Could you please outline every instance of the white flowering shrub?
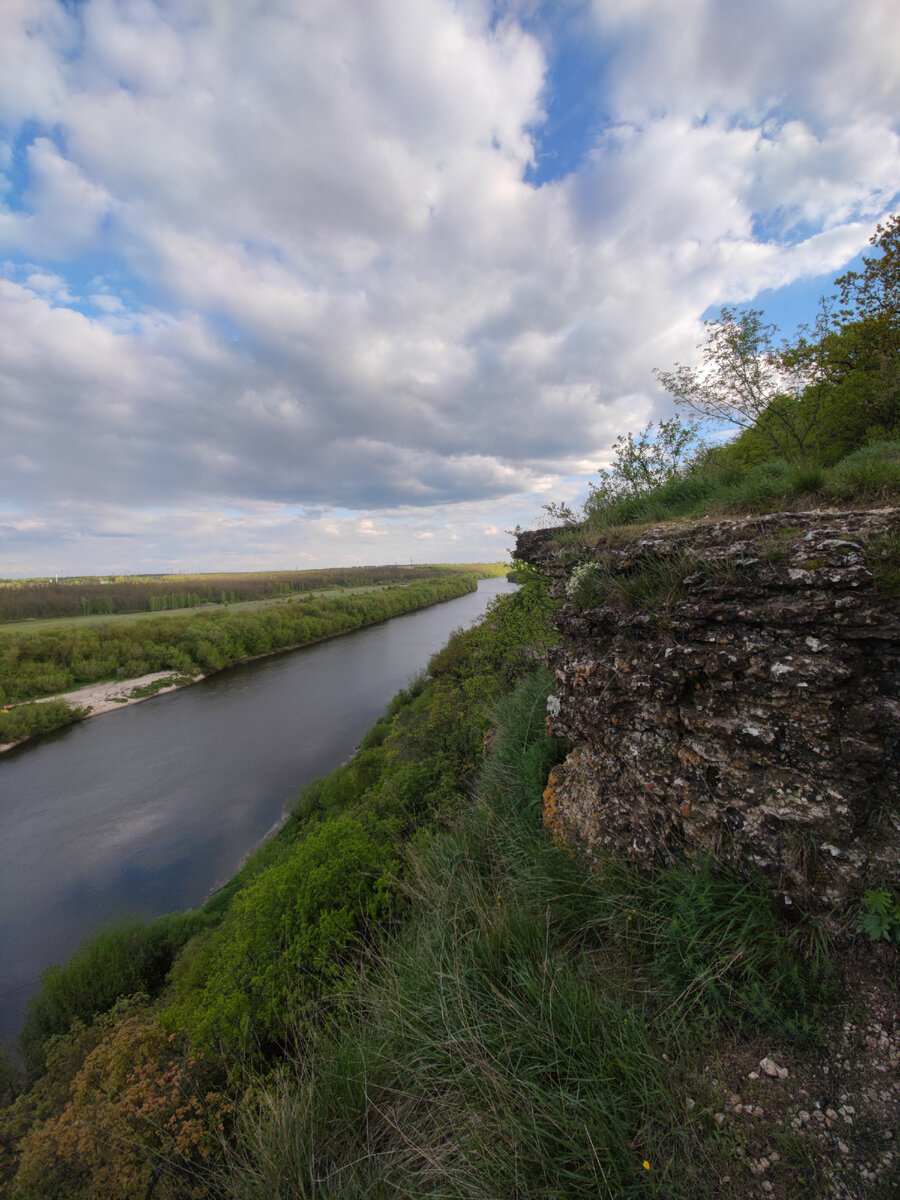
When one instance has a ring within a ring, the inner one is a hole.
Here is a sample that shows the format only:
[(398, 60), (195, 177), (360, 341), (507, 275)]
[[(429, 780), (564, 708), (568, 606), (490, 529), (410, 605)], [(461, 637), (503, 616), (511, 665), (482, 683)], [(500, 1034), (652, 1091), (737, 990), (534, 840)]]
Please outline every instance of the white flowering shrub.
[(604, 580), (604, 575), (598, 565), (589, 561), (581, 563), (575, 567), (566, 584), (566, 594), (568, 599), (575, 607), (583, 609), (595, 606), (602, 601), (605, 591), (603, 584)]

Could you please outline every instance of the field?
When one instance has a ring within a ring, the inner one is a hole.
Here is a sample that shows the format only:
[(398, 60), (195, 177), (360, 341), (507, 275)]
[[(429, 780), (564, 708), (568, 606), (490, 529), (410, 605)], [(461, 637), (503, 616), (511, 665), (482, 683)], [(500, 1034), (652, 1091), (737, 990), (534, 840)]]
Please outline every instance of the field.
[(31, 618), (0, 623), (0, 636), (6, 633), (23, 632), (27, 633), (70, 628), (84, 629), (104, 625), (129, 625), (148, 618), (184, 617), (207, 612), (223, 612), (234, 613), (260, 610), (279, 604), (286, 604), (305, 599), (356, 595), (380, 590), (392, 585), (386, 582), (361, 586), (326, 587), (305, 593), (296, 593), (288, 597), (282, 596), (267, 599), (226, 603), (212, 603), (166, 610), (149, 610), (137, 612), (102, 615), (47, 618)]
[(107, 617), (120, 614), (161, 613), (208, 606), (219, 608), (240, 603), (294, 597), (306, 593), (428, 581), (459, 573), (500, 574), (505, 570), (500, 564), (394, 564), (383, 566), (344, 567), (297, 571), (147, 576), (83, 576), (59, 579), (0, 580), (0, 625), (72, 617)]

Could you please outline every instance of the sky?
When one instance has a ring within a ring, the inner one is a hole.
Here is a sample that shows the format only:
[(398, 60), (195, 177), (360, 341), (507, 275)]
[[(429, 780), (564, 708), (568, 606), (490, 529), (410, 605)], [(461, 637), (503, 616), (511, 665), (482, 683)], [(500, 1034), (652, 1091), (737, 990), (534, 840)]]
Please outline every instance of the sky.
[(366, 563), (494, 560), (507, 556), (511, 527), (537, 524), (546, 502), (579, 502), (618, 435), (673, 411), (652, 370), (693, 361), (707, 320), (724, 304), (760, 307), (788, 333), (814, 315), (816, 299), (866, 249), (876, 223), (900, 206), (900, 19), (895, 0), (496, 0), (3, 0), (0, 4), (0, 576), (274, 569)]

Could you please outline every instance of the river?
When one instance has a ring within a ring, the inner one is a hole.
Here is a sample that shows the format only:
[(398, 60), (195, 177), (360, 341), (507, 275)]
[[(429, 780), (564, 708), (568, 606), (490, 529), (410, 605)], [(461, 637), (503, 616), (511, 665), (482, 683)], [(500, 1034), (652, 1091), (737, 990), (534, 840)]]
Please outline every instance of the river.
[(0, 756), (0, 1042), (18, 1034), (27, 1002), (47, 964), (65, 961), (81, 940), (112, 921), (196, 907), (235, 872), (244, 856), (275, 828), (286, 805), (309, 782), (347, 759), (390, 700), (446, 641), (452, 630), (478, 620), (493, 597), (516, 589), (504, 579), (480, 580), (477, 592), (331, 640), (224, 670), (193, 686), (79, 723)]

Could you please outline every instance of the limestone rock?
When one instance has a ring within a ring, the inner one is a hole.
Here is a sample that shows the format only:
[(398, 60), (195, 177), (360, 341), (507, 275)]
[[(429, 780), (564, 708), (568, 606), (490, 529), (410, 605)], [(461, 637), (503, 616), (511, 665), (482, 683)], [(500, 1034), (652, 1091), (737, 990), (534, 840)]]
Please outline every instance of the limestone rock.
[(821, 511), (677, 523), (634, 532), (612, 530), (594, 545), (561, 544), (559, 529), (520, 534), (516, 554), (551, 576), (560, 595), (575, 565), (595, 563), (601, 587), (596, 606), (580, 610), (567, 602), (556, 617), (562, 638), (548, 658), (558, 683), (548, 709), (548, 728), (570, 745), (567, 759), (549, 778), (542, 814), (553, 835), (592, 861), (612, 852), (648, 864), (704, 850), (762, 869), (785, 903), (832, 915), (850, 891), (900, 877), (900, 687), (900, 616), (895, 603), (877, 592), (869, 565), (880, 539), (900, 537), (900, 509), (845, 512)]

